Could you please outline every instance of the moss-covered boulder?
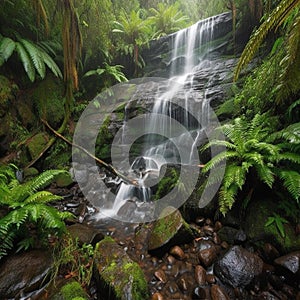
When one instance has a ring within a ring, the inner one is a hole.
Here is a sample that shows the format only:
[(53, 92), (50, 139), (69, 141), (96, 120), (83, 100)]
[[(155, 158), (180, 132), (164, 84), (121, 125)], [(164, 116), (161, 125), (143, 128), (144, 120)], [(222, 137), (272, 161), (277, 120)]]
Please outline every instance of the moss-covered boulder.
[(56, 129), (61, 123), (64, 117), (64, 87), (63, 82), (51, 75), (49, 75), (37, 85), (32, 94), (32, 100), (36, 107), (37, 111), (39, 117), (45, 119)]
[(163, 246), (166, 247), (170, 247), (175, 244), (179, 244), (183, 243), (188, 242), (193, 238), (193, 233), (191, 229), (187, 223), (186, 223), (178, 209), (177, 211), (174, 207), (168, 206), (161, 213), (159, 219), (155, 223), (152, 231), (149, 238), (148, 247), (149, 250), (153, 250), (159, 248)]
[(70, 173), (69, 172), (65, 172), (60, 174), (55, 178), (55, 182), (57, 186), (58, 187), (62, 187), (60, 188), (67, 187), (73, 183), (73, 180)]
[(266, 225), (268, 218), (274, 216), (273, 214), (276, 213), (280, 216), (280, 212), (277, 203), (271, 199), (264, 199), (263, 202), (260, 198), (252, 202), (247, 210), (246, 216), (244, 224), (244, 229), (247, 236), (249, 240), (255, 241), (258, 245), (262, 242), (266, 240), (278, 248), (282, 253), (286, 253), (291, 251), (300, 249), (300, 235), (297, 236), (294, 229), (290, 223), (282, 224), (284, 228), (284, 237), (280, 232), (275, 222), (267, 226)]
[(49, 136), (45, 133), (41, 132), (33, 136), (32, 138), (27, 141), (27, 146), (26, 144), (31, 159), (35, 159), (43, 150), (47, 144), (49, 140)]
[(16, 92), (18, 91), (18, 86), (14, 83), (9, 80), (9, 79), (2, 75), (0, 75), (0, 117), (1, 117), (7, 113), (11, 101), (14, 100)]
[(85, 300), (90, 299), (86, 292), (85, 291), (78, 282), (71, 279), (65, 280), (65, 279), (58, 282), (56, 282), (52, 284), (47, 288), (47, 292), (49, 296), (48, 299), (57, 300)]
[(98, 295), (103, 299), (116, 299), (125, 300), (129, 299), (136, 300), (144, 300), (149, 298), (149, 294), (146, 280), (143, 272), (137, 263), (131, 260), (124, 249), (117, 244), (111, 237), (106, 237), (97, 244), (94, 257), (95, 259), (95, 273), (94, 275), (97, 281), (98, 290), (102, 293)]

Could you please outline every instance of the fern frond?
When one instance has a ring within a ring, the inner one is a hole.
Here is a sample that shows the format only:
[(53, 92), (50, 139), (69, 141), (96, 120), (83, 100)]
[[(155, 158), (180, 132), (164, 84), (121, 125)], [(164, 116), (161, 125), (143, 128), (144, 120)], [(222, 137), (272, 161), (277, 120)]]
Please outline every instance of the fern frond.
[(41, 191), (33, 194), (26, 198), (26, 199), (23, 203), (23, 205), (26, 205), (32, 203), (46, 203), (63, 199), (61, 196), (59, 196), (55, 195), (50, 192), (46, 191)]
[(44, 62), (41, 57), (40, 52), (40, 50), (32, 43), (27, 40), (23, 39), (20, 39), (19, 42), (23, 44), (32, 61), (35, 68), (42, 79), (45, 77), (46, 70)]
[(268, 185), (271, 189), (275, 179), (274, 174), (270, 168), (264, 164), (257, 164), (255, 168), (261, 181)]
[(222, 186), (219, 193), (219, 207), (222, 214), (224, 215), (231, 209), (233, 204), (235, 201), (235, 197), (238, 191), (238, 189), (236, 185), (232, 185), (228, 188), (226, 188)]
[(0, 40), (0, 66), (2, 66), (4, 62), (8, 60), (12, 54), (15, 49), (16, 46), (14, 41), (11, 39), (7, 37), (2, 37)]
[(279, 161), (284, 160), (285, 160), (295, 163), (300, 164), (300, 155), (296, 153), (290, 152), (292, 153), (286, 152), (285, 152), (281, 154), (280, 153), (278, 157)]
[(234, 81), (236, 81), (241, 71), (252, 59), (262, 43), (262, 42), (270, 31), (275, 28), (279, 26), (285, 19), (288, 15), (291, 10), (297, 6), (300, 2), (300, 0), (282, 0), (279, 4), (272, 12), (269, 16), (252, 35), (250, 39), (242, 53), (235, 71), (234, 77)]
[(32, 82), (35, 80), (35, 69), (32, 63), (32, 61), (28, 53), (24, 47), (20, 42), (16, 42), (16, 48), (15, 48), (18, 53), (23, 65), (27, 75)]
[(283, 182), (284, 187), (285, 187), (294, 199), (298, 201), (300, 197), (300, 175), (298, 172), (290, 170), (282, 170), (279, 175)]
[(241, 166), (233, 164), (229, 164), (231, 165), (227, 165), (226, 168), (224, 176), (224, 181), (223, 185), (225, 189), (231, 188), (229, 187), (234, 184), (241, 190), (245, 182), (246, 176), (248, 169), (244, 168)]
[(47, 66), (52, 72), (55, 76), (61, 78), (63, 77), (61, 71), (57, 65), (51, 57), (46, 52), (42, 51), (40, 51), (40, 54), (44, 62)]
[(65, 224), (60, 218), (59, 214), (58, 214), (56, 209), (50, 206), (45, 205), (43, 204), (39, 204), (39, 205), (41, 212), (42, 218), (41, 216), (41, 221), (43, 225), (44, 228), (53, 229), (57, 230), (59, 232), (64, 232), (65, 230)]
[(228, 141), (222, 140), (212, 140), (202, 147), (201, 147), (200, 151), (203, 152), (208, 149), (212, 147), (213, 146), (223, 146), (227, 148), (227, 149), (234, 150), (236, 149), (236, 145), (235, 145), (232, 143)]
[(214, 168), (220, 163), (227, 160), (238, 156), (237, 152), (233, 151), (223, 151), (215, 156), (207, 163), (205, 165), (202, 170), (205, 173)]
[(0, 227), (5, 225), (9, 230), (11, 226), (16, 226), (17, 229), (19, 229), (21, 225), (25, 222), (28, 217), (29, 213), (27, 208), (19, 208), (21, 209), (10, 211), (7, 215), (0, 219)]
[(4, 226), (0, 225), (0, 259), (7, 255), (9, 250), (13, 249), (13, 241), (15, 236), (14, 231), (8, 230), (7, 226)]
[(54, 181), (55, 177), (61, 174), (68, 172), (64, 170), (47, 170), (45, 171), (36, 177), (32, 180), (25, 184), (28, 185), (31, 192), (35, 192), (46, 187)]

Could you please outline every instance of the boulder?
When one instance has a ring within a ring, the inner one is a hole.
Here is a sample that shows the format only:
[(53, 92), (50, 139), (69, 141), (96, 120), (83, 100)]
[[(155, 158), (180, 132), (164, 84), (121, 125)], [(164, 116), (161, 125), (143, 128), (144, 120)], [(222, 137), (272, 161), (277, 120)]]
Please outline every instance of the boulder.
[(152, 231), (149, 238), (148, 247), (149, 250), (153, 250), (165, 246), (169, 248), (176, 244), (181, 244), (185, 242), (189, 242), (193, 238), (193, 234), (191, 229), (187, 223), (186, 223), (181, 214), (178, 210), (173, 207), (169, 206), (164, 209), (161, 214), (158, 220), (154, 224)]
[(263, 267), (263, 262), (261, 258), (245, 249), (240, 246), (233, 246), (224, 256), (215, 263), (214, 268), (215, 273), (223, 282), (228, 284), (234, 287), (244, 287), (251, 283), (254, 278), (262, 273)]
[(300, 274), (300, 251), (296, 251), (280, 257), (274, 260), (275, 264), (276, 264), (286, 269), (292, 273), (295, 274)]
[(1, 265), (0, 272), (0, 299), (12, 298), (17, 299), (22, 296), (29, 295), (40, 289), (47, 283), (47, 274), (48, 276), (52, 266), (52, 254), (46, 251), (36, 250), (31, 251), (9, 256), (4, 261)]
[(280, 214), (280, 209), (277, 205), (275, 201), (271, 199), (258, 199), (251, 202), (247, 210), (244, 225), (244, 229), (248, 239), (253, 240), (258, 243), (262, 241), (267, 241), (273, 245), (282, 253), (288, 253), (300, 249), (300, 235), (297, 236), (294, 229), (290, 223), (283, 224), (285, 235), (286, 236), (282, 236), (276, 226), (275, 222), (266, 227), (267, 219), (272, 216), (274, 212)]
[(138, 264), (129, 257), (124, 249), (120, 246), (110, 237), (106, 237), (97, 244), (94, 256), (95, 260), (95, 270), (94, 274), (97, 284), (99, 292), (99, 298), (104, 299), (110, 299), (125, 300), (129, 299), (136, 300), (143, 300), (149, 298), (148, 286), (143, 272)]

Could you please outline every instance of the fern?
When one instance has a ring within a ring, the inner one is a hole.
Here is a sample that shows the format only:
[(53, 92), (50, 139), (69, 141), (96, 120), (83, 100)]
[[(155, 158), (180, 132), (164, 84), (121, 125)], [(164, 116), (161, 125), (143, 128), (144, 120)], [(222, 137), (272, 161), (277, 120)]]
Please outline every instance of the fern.
[[(266, 125), (267, 115), (255, 115), (251, 121), (244, 118), (236, 118), (232, 124), (226, 124), (220, 127), (228, 140), (224, 141), (213, 140), (201, 148), (202, 152), (212, 146), (220, 146), (229, 147), (228, 151), (225, 149), (212, 158), (202, 169), (204, 173), (211, 172), (221, 163), (226, 163), (225, 171), (223, 180), (219, 194), (219, 199), (220, 211), (224, 214), (231, 208), (235, 201), (238, 192), (244, 189), (247, 178), (251, 174), (253, 182), (259, 181), (272, 188), (276, 178), (279, 177), (283, 182), (283, 186), (292, 196), (295, 200), (299, 199), (300, 192), (299, 188), (300, 184), (300, 177), (299, 173), (293, 170), (293, 165), (300, 165), (300, 155), (293, 151), (295, 145), (299, 145), (299, 124), (293, 124), (277, 133), (272, 133), (271, 127)], [(221, 181), (223, 179), (213, 174), (211, 182), (204, 182), (208, 186)], [(286, 166), (288, 163), (291, 170), (289, 171), (284, 170), (282, 166)]]
[(285, 170), (280, 172), (280, 177), (283, 181), (283, 184), (293, 198), (298, 202), (298, 201), (300, 197), (300, 175), (298, 172), (290, 170), (289, 171)]
[(236, 68), (234, 76), (234, 80), (236, 81), (243, 67), (245, 67), (250, 61), (252, 59), (267, 35), (272, 29), (276, 28), (282, 24), (282, 23), (293, 9), (300, 3), (300, 0), (282, 0), (279, 4), (271, 13), (265, 21), (261, 25), (252, 35), (243, 52)]
[[(25, 71), (28, 77), (32, 82), (35, 81), (36, 75), (36, 71), (42, 79), (45, 77), (46, 71), (46, 66), (52, 71), (54, 75), (61, 78), (62, 76), (60, 69), (54, 61), (46, 51), (41, 47), (29, 40), (23, 38), (19, 38), (15, 41), (10, 38), (1, 36), (0, 39), (0, 66), (4, 64), (12, 55), (14, 51), (16, 51), (23, 65)], [(17, 37), (19, 35), (16, 33)]]
[(53, 232), (61, 234), (65, 229), (64, 219), (73, 217), (72, 213), (60, 213), (55, 208), (46, 204), (52, 201), (62, 200), (62, 197), (54, 195), (47, 191), (39, 191), (50, 184), (58, 174), (65, 172), (61, 170), (49, 170), (44, 172), (32, 180), (22, 184), (17, 181), (15, 173), (12, 167), (0, 167), (0, 191), (1, 195), (0, 200), (0, 205), (8, 210), (7, 214), (0, 219), (0, 259), (7, 254), (8, 251), (12, 249), (16, 238), (21, 239), (19, 243), (19, 249), (27, 249), (32, 243), (32, 237), (28, 236), (28, 232), (26, 229), (28, 224), (34, 225), (40, 236), (46, 235)]

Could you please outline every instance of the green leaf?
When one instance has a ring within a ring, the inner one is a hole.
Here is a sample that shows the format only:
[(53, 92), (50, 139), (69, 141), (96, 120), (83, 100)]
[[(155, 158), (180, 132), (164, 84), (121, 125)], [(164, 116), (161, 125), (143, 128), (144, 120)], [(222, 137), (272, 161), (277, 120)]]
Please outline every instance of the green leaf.
[(29, 55), (24, 47), (20, 42), (16, 42), (16, 51), (17, 51), (22, 62), (22, 63), (27, 75), (32, 82), (34, 82), (35, 78), (35, 69), (33, 65), (32, 61)]
[(2, 66), (5, 61), (7, 61), (12, 54), (15, 49), (16, 45), (14, 41), (11, 39), (7, 37), (5, 37), (0, 40), (0, 66)]
[(45, 76), (46, 71), (45, 64), (41, 56), (39, 48), (35, 45), (27, 40), (23, 39), (20, 39), (20, 42), (23, 44), (29, 55), (30, 56), (34, 66), (41, 78), (43, 79)]

